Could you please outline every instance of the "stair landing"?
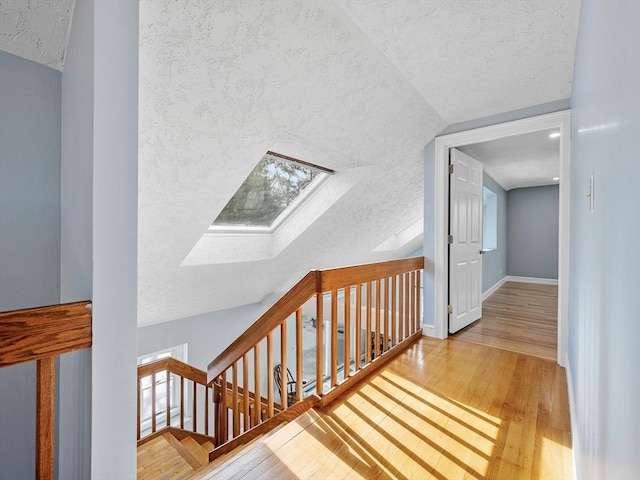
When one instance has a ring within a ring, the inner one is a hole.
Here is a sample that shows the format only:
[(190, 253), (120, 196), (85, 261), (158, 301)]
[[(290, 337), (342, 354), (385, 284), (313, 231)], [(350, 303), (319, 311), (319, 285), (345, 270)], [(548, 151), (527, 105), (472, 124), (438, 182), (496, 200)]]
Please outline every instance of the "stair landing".
[(471, 478), (481, 479), (573, 479), (573, 469), (567, 391), (564, 370), (551, 361), (467, 342), (429, 339), (424, 337), (369, 380), (323, 410), (310, 410), (277, 431), (262, 437), (250, 447), (232, 453), (228, 458), (202, 468), (191, 475), (190, 480), (223, 480), (348, 479), (377, 480), (400, 479), (441, 480)]
[(531, 356), (461, 341), (428, 339), (424, 337), (382, 370), (323, 410), (309, 410), (294, 420), (196, 470), (179, 470), (168, 457), (161, 460), (166, 466), (186, 473), (176, 473), (156, 467), (157, 476), (140, 478), (199, 480), (223, 480), (348, 479), (377, 480), (400, 479), (441, 480), (471, 478), (481, 479), (573, 479), (573, 469), (567, 392), (565, 371), (553, 362)]

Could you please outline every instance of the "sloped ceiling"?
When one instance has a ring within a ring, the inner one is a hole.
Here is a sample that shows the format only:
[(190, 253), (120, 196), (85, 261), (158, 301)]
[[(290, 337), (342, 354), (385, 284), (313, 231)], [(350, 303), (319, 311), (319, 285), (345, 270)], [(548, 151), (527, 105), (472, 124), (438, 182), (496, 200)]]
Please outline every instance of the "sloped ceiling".
[[(272, 292), (285, 290), (309, 270), (397, 257), (409, 253), (400, 248), (394, 251), (373, 251), (391, 236), (409, 227), (423, 215), (423, 147), (448, 124), (569, 97), (579, 5), (576, 1), (400, 1), (396, 0), (296, 1), (267, 2), (144, 0), (140, 1), (139, 324), (144, 325), (259, 301)], [(217, 264), (215, 248), (205, 264), (181, 266), (219, 212), (268, 149), (334, 169), (337, 173), (325, 184), (344, 187), (339, 199), (325, 203), (323, 212), (271, 259)]]
[[(423, 214), (423, 147), (449, 124), (569, 97), (580, 3), (573, 0), (281, 0), (140, 0), (139, 285), (139, 324), (145, 325), (260, 301), (272, 292), (286, 290), (311, 268), (325, 268), (404, 256), (417, 244), (413, 229)], [(201, 242), (207, 228), (267, 149), (334, 169), (337, 173), (310, 197), (308, 203), (290, 217), (291, 228), (272, 240), (271, 255), (250, 255), (244, 261)], [(0, 0), (0, 49), (62, 70), (75, 0)]]
[(58, 70), (63, 70), (65, 54), (68, 42), (72, 16), (75, 0), (0, 0), (0, 49), (18, 56), (40, 63)]
[(580, 4), (579, 1), (506, 0), (342, 0), (341, 4), (351, 17), (444, 119), (450, 124), (569, 97)]

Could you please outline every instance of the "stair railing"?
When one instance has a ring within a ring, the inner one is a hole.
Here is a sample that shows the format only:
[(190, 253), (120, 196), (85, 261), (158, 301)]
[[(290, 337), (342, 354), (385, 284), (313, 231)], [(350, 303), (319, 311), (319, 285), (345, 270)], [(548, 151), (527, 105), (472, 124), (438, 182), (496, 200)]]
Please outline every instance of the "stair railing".
[[(252, 435), (244, 435), (253, 430), (256, 435), (316, 404), (325, 405), (369, 373), (374, 365), (381, 365), (402, 350), (421, 335), (421, 272), (424, 267), (424, 257), (406, 259), (372, 264), (309, 272), (213, 361), (208, 366), (207, 380), (215, 387), (216, 425), (216, 445), (221, 454), (232, 446), (249, 440)], [(293, 370), (292, 391), (286, 391), (286, 385), (276, 386), (273, 373), (278, 364), (279, 378), (287, 379), (289, 370)], [(225, 443), (229, 448), (220, 449)]]
[(56, 431), (55, 424), (56, 399), (55, 394), (55, 357), (61, 354), (92, 347), (92, 325), (91, 302), (79, 302), (4, 312), (0, 312), (0, 368), (31, 361), (37, 361), (36, 386), (36, 476), (38, 480), (53, 480), (54, 476)]
[(137, 389), (138, 393), (137, 412), (137, 436), (138, 440), (168, 427), (174, 427), (213, 437), (214, 428), (213, 423), (213, 388), (207, 384), (206, 373), (174, 358), (169, 357), (137, 366)]

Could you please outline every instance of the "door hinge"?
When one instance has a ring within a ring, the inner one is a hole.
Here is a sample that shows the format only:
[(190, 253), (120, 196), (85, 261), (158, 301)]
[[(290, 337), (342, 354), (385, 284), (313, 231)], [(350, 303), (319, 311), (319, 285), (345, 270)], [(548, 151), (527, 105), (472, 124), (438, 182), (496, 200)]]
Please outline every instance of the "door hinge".
[(455, 165), (451, 164), (449, 166), (449, 174), (453, 174), (454, 172), (454, 166)]
[(448, 235), (448, 244), (453, 244), (453, 237), (452, 235)]
[(453, 309), (452, 305), (448, 305), (447, 308), (447, 310), (448, 314), (452, 314), (453, 313)]

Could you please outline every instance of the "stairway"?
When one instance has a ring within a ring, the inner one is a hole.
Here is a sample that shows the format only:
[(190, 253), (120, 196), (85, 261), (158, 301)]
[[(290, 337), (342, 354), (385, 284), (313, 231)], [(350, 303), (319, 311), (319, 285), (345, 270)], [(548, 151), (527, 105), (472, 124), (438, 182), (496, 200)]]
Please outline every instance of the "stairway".
[(209, 453), (214, 447), (213, 439), (200, 435), (194, 435), (186, 431), (172, 428), (160, 432), (152, 438), (139, 445), (137, 451), (137, 480), (184, 479), (200, 468), (209, 463)]
[[(138, 479), (177, 479), (214, 478), (231, 461), (246, 453), (251, 457), (252, 446), (269, 438), (313, 408), (323, 409), (374, 374), (416, 342), (423, 335), (420, 321), (421, 303), (420, 288), (424, 257), (398, 260), (309, 272), (209, 364), (206, 372), (170, 357), (138, 366)], [(314, 332), (305, 331), (305, 307), (313, 317), (325, 319), (313, 326)], [(310, 352), (316, 366), (305, 375), (304, 360), (305, 352)], [(170, 427), (158, 430), (163, 425), (185, 425), (189, 421), (197, 433)], [(286, 396), (276, 374), (278, 370), (289, 379)], [(327, 358), (330, 367), (321, 368)], [(330, 340), (325, 342), (324, 328)], [(369, 343), (369, 338), (382, 340)]]

